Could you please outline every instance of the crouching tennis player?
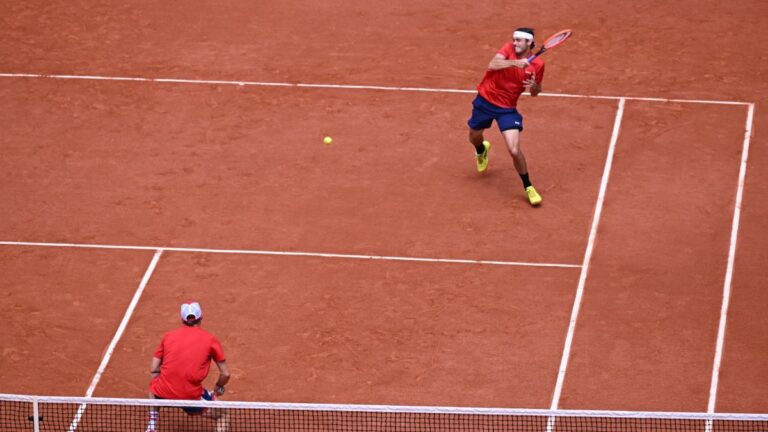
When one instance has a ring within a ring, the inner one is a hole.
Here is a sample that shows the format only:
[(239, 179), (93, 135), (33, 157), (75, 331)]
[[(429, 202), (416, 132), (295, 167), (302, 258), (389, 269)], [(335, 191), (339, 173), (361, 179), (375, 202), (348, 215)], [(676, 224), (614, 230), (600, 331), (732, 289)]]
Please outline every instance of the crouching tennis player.
[[(203, 400), (211, 401), (224, 394), (226, 385), (231, 378), (220, 341), (215, 336), (201, 328), (202, 310), (198, 302), (190, 302), (181, 305), (181, 316), (182, 326), (165, 334), (155, 352), (151, 364), (150, 372), (152, 377), (149, 387), (150, 392), (149, 397), (155, 399)], [(216, 420), (216, 432), (226, 432), (228, 424), (228, 418), (225, 411), (198, 407), (182, 408), (188, 415), (200, 415)], [(212, 393), (201, 385), (209, 373), (211, 360), (215, 361), (220, 373)], [(158, 416), (158, 409), (154, 406), (150, 411), (147, 432), (155, 432)]]
[(527, 88), (532, 96), (537, 96), (541, 91), (541, 85), (544, 75), (544, 63), (540, 56), (529, 63), (527, 59), (532, 55), (531, 51), (534, 47), (534, 30), (530, 28), (519, 28), (514, 32), (512, 42), (506, 43), (491, 60), (487, 70), (478, 88), (478, 94), (473, 103), (472, 115), (468, 122), (469, 130), (469, 140), (476, 150), (476, 163), (478, 172), (484, 172), (488, 166), (488, 155), (490, 143), (483, 138), (483, 130), (489, 128), (495, 119), (502, 134), (517, 171), (521, 178), (530, 204), (537, 207), (543, 200), (531, 183), (525, 158), (520, 143), (520, 135), (523, 129), (523, 118), (516, 108), (519, 97)]

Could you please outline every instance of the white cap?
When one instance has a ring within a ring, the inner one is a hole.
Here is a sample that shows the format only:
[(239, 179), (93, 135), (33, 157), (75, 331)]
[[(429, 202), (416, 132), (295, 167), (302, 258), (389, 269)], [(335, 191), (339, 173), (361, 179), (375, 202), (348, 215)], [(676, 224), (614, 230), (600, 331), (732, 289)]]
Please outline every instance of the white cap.
[(190, 302), (182, 304), (180, 312), (182, 321), (186, 321), (187, 322), (199, 320), (202, 316), (202, 311), (199, 303), (191, 301)]

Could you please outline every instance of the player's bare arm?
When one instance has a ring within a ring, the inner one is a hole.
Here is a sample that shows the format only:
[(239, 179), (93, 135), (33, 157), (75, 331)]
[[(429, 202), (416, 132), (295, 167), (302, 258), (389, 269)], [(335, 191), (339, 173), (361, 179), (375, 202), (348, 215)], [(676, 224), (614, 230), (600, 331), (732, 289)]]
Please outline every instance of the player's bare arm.
[(489, 64), (488, 69), (493, 70), (499, 70), (511, 67), (525, 68), (530, 65), (526, 59), (506, 59), (502, 54), (496, 54), (491, 60)]
[(216, 382), (214, 390), (218, 395), (224, 394), (224, 389), (230, 379), (231, 375), (228, 366), (225, 361), (221, 362), (215, 362), (219, 370), (219, 377)]
[(156, 357), (153, 357), (151, 362), (150, 371), (151, 378), (153, 379), (160, 375), (160, 367), (162, 363), (162, 360)]

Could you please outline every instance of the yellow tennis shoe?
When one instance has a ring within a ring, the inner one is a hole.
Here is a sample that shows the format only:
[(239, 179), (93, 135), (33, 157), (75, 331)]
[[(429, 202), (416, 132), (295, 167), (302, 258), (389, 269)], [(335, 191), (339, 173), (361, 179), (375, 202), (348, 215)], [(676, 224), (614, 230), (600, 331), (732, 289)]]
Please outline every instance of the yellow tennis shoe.
[(532, 206), (537, 206), (542, 203), (542, 198), (537, 192), (533, 186), (528, 186), (525, 190), (528, 197), (529, 201)]
[(489, 141), (485, 140), (483, 141), (484, 151), (480, 154), (476, 154), (476, 159), (477, 171), (481, 173), (487, 170), (489, 158), (488, 155), (491, 144)]

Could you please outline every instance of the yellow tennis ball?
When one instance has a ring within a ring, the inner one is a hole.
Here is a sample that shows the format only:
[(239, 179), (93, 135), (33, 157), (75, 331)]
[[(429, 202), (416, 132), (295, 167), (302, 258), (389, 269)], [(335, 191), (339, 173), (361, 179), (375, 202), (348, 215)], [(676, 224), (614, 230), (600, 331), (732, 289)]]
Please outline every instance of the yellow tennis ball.
[(325, 136), (323, 140), (324, 144), (329, 145), (327, 144), (331, 144), (333, 140), (330, 136)]

